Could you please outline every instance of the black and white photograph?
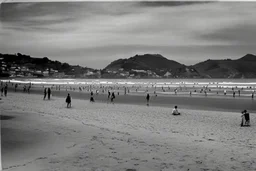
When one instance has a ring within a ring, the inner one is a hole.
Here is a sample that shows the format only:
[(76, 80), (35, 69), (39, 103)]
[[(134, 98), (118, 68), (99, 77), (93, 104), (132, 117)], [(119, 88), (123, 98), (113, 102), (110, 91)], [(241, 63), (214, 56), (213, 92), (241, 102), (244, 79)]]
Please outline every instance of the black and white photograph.
[(97, 1), (69, 0), (0, 0), (0, 123), (1, 127), (0, 170), (5, 171), (256, 171), (256, 166), (256, 1), (214, 1), (116, 0)]

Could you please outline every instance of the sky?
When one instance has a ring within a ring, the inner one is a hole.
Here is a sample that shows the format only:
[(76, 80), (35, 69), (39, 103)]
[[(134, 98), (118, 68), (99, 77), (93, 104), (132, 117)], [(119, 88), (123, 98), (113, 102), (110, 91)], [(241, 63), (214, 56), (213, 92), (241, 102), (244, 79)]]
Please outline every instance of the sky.
[(256, 2), (189, 2), (185, 1), (165, 2), (144, 2), (137, 1), (127, 2), (123, 1), (115, 2), (33, 2), (13, 3), (2, 3), (0, 11), (0, 53), (20, 53), (29, 55), (35, 57), (47, 57), (53, 60), (57, 60), (71, 64), (85, 66), (93, 68), (101, 69), (105, 67), (113, 61), (122, 58), (128, 58), (138, 54), (152, 53), (153, 54), (160, 54), (167, 58), (181, 63), (187, 65), (192, 65), (208, 59), (237, 59), (248, 53), (256, 54)]

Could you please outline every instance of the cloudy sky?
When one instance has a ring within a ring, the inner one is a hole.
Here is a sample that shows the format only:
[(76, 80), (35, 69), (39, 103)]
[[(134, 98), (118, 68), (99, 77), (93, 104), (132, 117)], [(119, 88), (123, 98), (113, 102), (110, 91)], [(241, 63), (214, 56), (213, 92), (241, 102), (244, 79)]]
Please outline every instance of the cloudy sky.
[(210, 59), (220, 59), (227, 58), (236, 59), (248, 53), (256, 54), (256, 2), (198, 2), (194, 3), (188, 2), (134, 2), (56, 2), (10, 3), (2, 3), (0, 13), (0, 53), (22, 53), (37, 57), (43, 57), (47, 56), (51, 59), (100, 69), (104, 67), (114, 60), (121, 58), (127, 58), (139, 54), (150, 53), (161, 54), (167, 58), (174, 60), (187, 65), (194, 64), (200, 61)]

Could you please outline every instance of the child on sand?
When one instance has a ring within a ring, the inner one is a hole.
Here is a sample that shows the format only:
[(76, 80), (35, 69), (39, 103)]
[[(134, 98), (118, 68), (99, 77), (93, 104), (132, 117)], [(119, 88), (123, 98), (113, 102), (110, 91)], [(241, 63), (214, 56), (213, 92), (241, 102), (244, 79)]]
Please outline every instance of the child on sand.
[(172, 114), (175, 115), (180, 115), (180, 112), (179, 114), (178, 110), (176, 105), (172, 111)]
[(67, 108), (71, 107), (71, 98), (69, 92), (68, 95), (66, 99), (67, 107)]

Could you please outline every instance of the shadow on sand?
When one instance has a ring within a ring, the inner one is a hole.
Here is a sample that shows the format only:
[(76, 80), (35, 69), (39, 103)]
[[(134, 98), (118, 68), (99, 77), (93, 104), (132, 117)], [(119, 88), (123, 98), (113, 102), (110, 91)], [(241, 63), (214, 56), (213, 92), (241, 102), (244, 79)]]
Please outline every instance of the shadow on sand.
[(0, 120), (9, 120), (15, 118), (14, 116), (0, 115)]

